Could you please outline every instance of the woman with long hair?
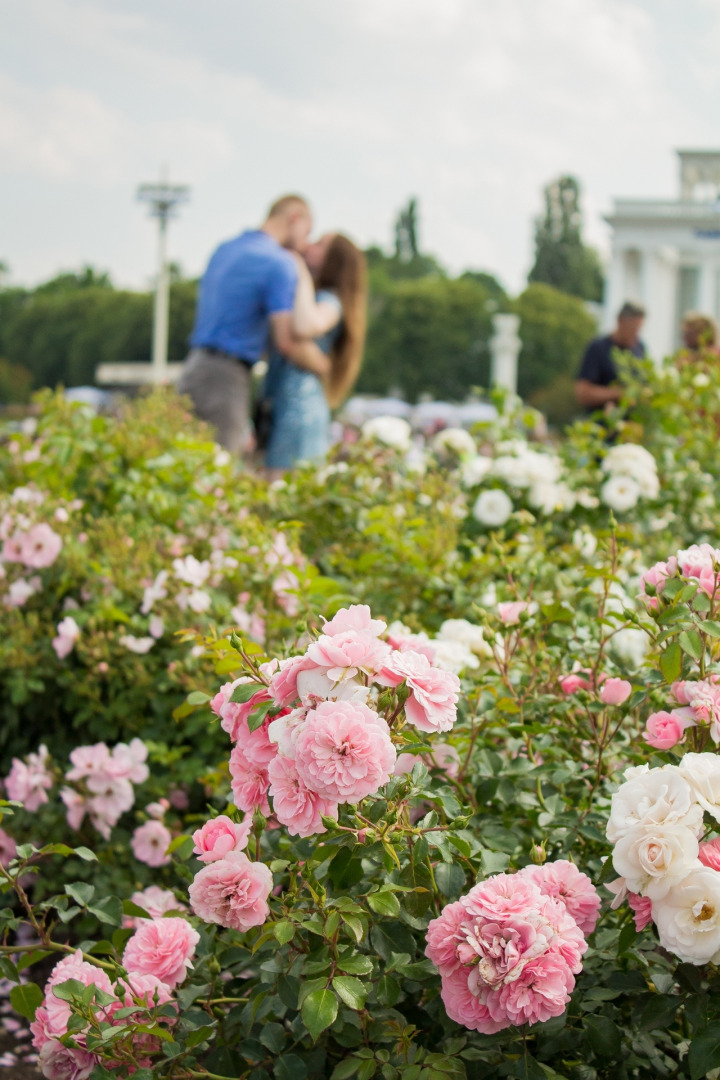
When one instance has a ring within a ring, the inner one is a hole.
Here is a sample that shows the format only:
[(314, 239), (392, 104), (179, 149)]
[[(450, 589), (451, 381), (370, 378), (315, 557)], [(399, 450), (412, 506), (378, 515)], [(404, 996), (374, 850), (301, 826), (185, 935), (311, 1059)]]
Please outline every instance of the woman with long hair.
[(299, 279), (293, 314), (293, 329), (299, 338), (313, 338), (330, 360), (329, 373), (323, 381), (315, 374), (297, 367), (277, 351), (272, 351), (263, 397), (271, 403), (271, 427), (266, 456), (266, 468), (270, 479), (277, 478), (299, 461), (320, 461), (328, 451), (330, 434), (330, 410), (339, 406), (346, 399), (360, 372), (366, 330), (367, 274), (364, 254), (346, 237), (338, 233), (326, 235), (309, 247), (304, 260), (298, 257)]

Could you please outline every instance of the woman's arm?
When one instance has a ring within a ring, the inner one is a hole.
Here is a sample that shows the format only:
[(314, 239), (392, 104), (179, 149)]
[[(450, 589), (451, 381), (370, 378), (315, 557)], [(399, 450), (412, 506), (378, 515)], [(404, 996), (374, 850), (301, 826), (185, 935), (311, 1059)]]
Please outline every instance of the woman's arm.
[(299, 277), (292, 316), (292, 329), (297, 336), (303, 338), (315, 338), (325, 333), (337, 325), (341, 317), (341, 312), (337, 304), (316, 301), (314, 285), (309, 271), (303, 259), (298, 256), (297, 260)]

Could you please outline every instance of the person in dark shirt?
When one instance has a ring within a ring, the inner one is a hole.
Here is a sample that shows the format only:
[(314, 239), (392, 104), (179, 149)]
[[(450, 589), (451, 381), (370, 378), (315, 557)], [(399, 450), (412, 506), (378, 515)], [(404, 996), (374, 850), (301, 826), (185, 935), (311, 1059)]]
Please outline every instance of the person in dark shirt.
[(645, 357), (645, 347), (639, 336), (645, 317), (645, 310), (637, 304), (625, 302), (619, 312), (615, 330), (609, 335), (597, 338), (588, 345), (575, 384), (575, 396), (578, 403), (588, 411), (592, 412), (618, 402), (622, 398), (623, 388), (618, 381), (618, 374), (613, 355), (616, 350), (629, 351), (638, 358)]

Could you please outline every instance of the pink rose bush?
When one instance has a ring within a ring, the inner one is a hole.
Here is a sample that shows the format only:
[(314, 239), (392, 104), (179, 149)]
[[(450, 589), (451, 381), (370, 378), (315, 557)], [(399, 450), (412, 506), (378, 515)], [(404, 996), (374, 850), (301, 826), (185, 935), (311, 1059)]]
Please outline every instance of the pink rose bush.
[(72, 766), (65, 774), (66, 785), (59, 793), (66, 807), (68, 824), (74, 829), (79, 829), (86, 814), (96, 830), (106, 839), (122, 815), (133, 807), (135, 800), (135, 786), (143, 783), (149, 778), (149, 769), (146, 763), (148, 751), (142, 740), (135, 738), (128, 744), (118, 743), (111, 751), (104, 742), (76, 748), (70, 755)]
[(441, 994), (449, 1017), (468, 1028), (490, 1035), (511, 1026), (541, 1022), (565, 1012), (587, 947), (585, 936), (594, 930), (600, 901), (591, 881), (568, 862), (561, 862), (529, 867), (516, 874), (500, 874), (483, 881), (455, 903), (449, 904), (428, 926), (426, 954), (441, 974)]

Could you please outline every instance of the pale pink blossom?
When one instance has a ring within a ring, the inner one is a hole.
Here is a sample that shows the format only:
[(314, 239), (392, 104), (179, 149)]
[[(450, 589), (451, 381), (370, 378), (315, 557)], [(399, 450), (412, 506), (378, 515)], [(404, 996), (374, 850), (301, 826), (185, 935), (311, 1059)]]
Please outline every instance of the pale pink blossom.
[(193, 833), (194, 851), (199, 861), (206, 863), (214, 862), (225, 857), (231, 850), (243, 850), (247, 845), (252, 826), (252, 818), (249, 816), (240, 823), (236, 823), (224, 814), (207, 821), (201, 828)]
[(337, 819), (338, 804), (334, 801), (324, 797), (309, 789), (298, 773), (295, 763), (291, 758), (279, 754), (269, 763), (268, 770), (270, 784), (269, 793), (273, 800), (274, 813), (280, 823), (286, 825), (290, 834), (303, 837), (326, 832), (326, 828), (322, 822), (322, 817)]
[(21, 539), (21, 560), (28, 568), (39, 569), (51, 566), (57, 558), (63, 546), (62, 538), (44, 521), (33, 526)]
[(47, 748), (43, 743), (39, 748), (37, 753), (30, 753), (24, 761), (14, 757), (10, 772), (5, 780), (5, 789), (9, 800), (21, 802), (26, 810), (33, 812), (41, 805), (48, 802), (47, 792), (53, 785), (53, 777), (49, 767), (49, 756)]
[(164, 633), (164, 622), (163, 618), (157, 615), (152, 615), (149, 621), (149, 633), (152, 638), (157, 639), (161, 638)]
[(670, 712), (660, 711), (649, 716), (646, 723), (646, 729), (643, 736), (650, 746), (662, 750), (670, 749), (678, 743), (683, 737), (686, 727), (691, 726), (685, 718), (681, 716), (679, 711)]
[(13, 838), (4, 830), (0, 827), (0, 865), (7, 867), (12, 860), (16, 857), (17, 846)]
[(37, 593), (41, 587), (41, 581), (38, 576), (34, 576), (27, 580), (23, 578), (17, 579), (10, 584), (8, 592), (4, 598), (9, 607), (23, 607), (27, 600)]
[[(659, 605), (659, 597), (662, 593), (664, 585), (667, 579), (676, 575), (678, 568), (676, 557), (672, 556), (667, 562), (659, 562), (641, 575), (640, 588), (640, 594), (650, 609), (657, 609)], [(654, 587), (656, 595), (652, 596), (646, 593), (646, 584)]]
[(279, 662), (278, 670), (272, 675), (269, 686), (269, 690), (276, 707), (286, 707), (299, 698), (297, 684), (299, 672), (317, 668), (316, 664), (305, 654), (284, 659)]
[[(152, 885), (142, 890), (136, 891), (131, 895), (130, 900), (145, 911), (150, 919), (161, 918), (169, 911), (186, 911), (186, 905), (178, 901), (171, 890)], [(142, 920), (140, 916), (123, 916), (123, 927), (136, 927)]]
[(141, 655), (148, 653), (155, 643), (155, 638), (150, 636), (142, 637), (138, 637), (128, 634), (118, 637), (118, 642), (130, 651), (136, 654)]
[(57, 1040), (51, 1038), (42, 1047), (38, 1056), (37, 1064), (42, 1076), (49, 1080), (87, 1080), (100, 1060), (97, 1056), (84, 1049), (67, 1047)]
[(720, 550), (714, 548), (707, 543), (694, 545), (677, 553), (677, 562), (679, 570), (683, 577), (697, 580), (700, 586), (708, 595), (712, 595), (717, 587), (718, 575), (718, 565), (720, 561)]
[(684, 680), (672, 682), (671, 688), (671, 692), (677, 703), (683, 706), (689, 705), (689, 699), (687, 695), (687, 689), (691, 684)]
[(129, 744), (119, 743), (113, 748), (112, 754), (104, 769), (117, 779), (126, 779), (134, 784), (142, 784), (149, 778), (149, 768), (147, 764), (148, 750), (144, 742), (140, 738), (134, 737)]
[(199, 871), (189, 889), (192, 909), (203, 921), (242, 931), (262, 925), (269, 916), (268, 898), (273, 886), (272, 874), (266, 864), (250, 861), (243, 851), (232, 851), (224, 859), (208, 864)]
[(171, 860), (167, 850), (173, 836), (162, 822), (155, 820), (150, 820), (135, 829), (131, 841), (131, 846), (136, 859), (152, 867), (157, 867), (168, 864)]
[(110, 750), (104, 742), (77, 747), (72, 751), (69, 756), (73, 766), (66, 774), (66, 779), (73, 781), (84, 779), (89, 776), (105, 772), (110, 759)]
[(67, 616), (57, 625), (57, 635), (52, 641), (52, 645), (57, 655), (58, 659), (65, 659), (73, 650), (76, 643), (80, 636), (80, 628), (72, 616)]
[(699, 846), (698, 858), (703, 865), (710, 867), (716, 871), (720, 871), (720, 837), (705, 842), (701, 842)]
[(352, 678), (360, 672), (370, 676), (377, 674), (389, 659), (391, 655), (390, 646), (369, 631), (349, 629), (332, 635), (323, 634), (308, 647), (306, 654), (309, 660), (328, 676), (334, 682)]
[(586, 689), (588, 690), (592, 688), (592, 682), (583, 676), (592, 674), (589, 672), (581, 671), (571, 673), (560, 680), (560, 685), (563, 693), (569, 696), (581, 689)]
[(72, 829), (77, 830), (80, 828), (83, 820), (87, 811), (87, 801), (85, 797), (73, 789), (68, 787), (63, 787), (60, 792), (60, 796), (66, 807), (66, 816), (68, 824)]
[(629, 905), (633, 912), (633, 917), (636, 931), (639, 932), (652, 922), (652, 900), (647, 896), (641, 896), (635, 893), (629, 892), (627, 897)]
[(288, 617), (293, 618), (298, 615), (300, 608), (298, 595), (300, 584), (296, 574), (289, 570), (284, 570), (273, 579), (272, 588), (279, 605)]
[(182, 917), (170, 916), (151, 920), (142, 920), (127, 944), (123, 956), (123, 964), (128, 972), (153, 975), (172, 989), (184, 981), (200, 938), (198, 932)]
[(147, 804), (145, 807), (145, 813), (151, 818), (162, 820), (165, 814), (170, 807), (169, 801), (162, 797), (161, 799)]
[(189, 555), (184, 558), (177, 558), (173, 560), (173, 568), (176, 576), (185, 583), (197, 588), (201, 588), (207, 580), (211, 571), (211, 565), (207, 560), (199, 561), (193, 555)]
[(396, 622), (389, 626), (386, 640), (393, 650), (402, 652), (411, 651), (417, 652), (426, 656), (431, 664), (435, 662), (437, 650), (435, 646), (424, 632), (414, 633), (401, 623)]
[(267, 795), (269, 784), (267, 767), (255, 764), (247, 756), (242, 748), (238, 743), (232, 750), (229, 761), (229, 767), (231, 778), (231, 784), (235, 805), (245, 813), (251, 813), (259, 808), (265, 816), (269, 816), (270, 810)]
[(2, 560), (7, 563), (16, 563), (23, 562), (23, 534), (18, 532), (11, 536), (7, 536), (4, 540), (2, 552)]
[(460, 686), (459, 678), (454, 673), (432, 666), (425, 655), (414, 652), (394, 652), (389, 657), (377, 680), (385, 685), (396, 686), (404, 681), (411, 692), (404, 705), (408, 722), (424, 732), (443, 732), (451, 729), (457, 717), (457, 704)]
[(626, 680), (611, 677), (606, 679), (603, 683), (600, 690), (600, 697), (602, 702), (608, 705), (614, 706), (618, 706), (622, 704), (628, 699), (632, 692), (632, 684)]
[(331, 620), (324, 622), (323, 634), (327, 636), (334, 636), (351, 631), (360, 631), (369, 633), (373, 636), (378, 637), (384, 633), (388, 626), (382, 619), (372, 619), (369, 605), (357, 604), (339, 610)]
[(502, 622), (506, 625), (514, 625), (519, 623), (521, 614), (529, 609), (530, 605), (527, 601), (498, 602), (498, 613)]
[(386, 722), (373, 711), (361, 703), (339, 701), (335, 702), (321, 702), (316, 709), (309, 711), (295, 741), (295, 758), (298, 774), (310, 789), (338, 803), (354, 803), (379, 790), (391, 777), (397, 756)]
[(158, 573), (153, 583), (145, 588), (142, 602), (140, 610), (143, 615), (148, 615), (157, 601), (167, 597), (167, 590), (165, 587), (169, 573), (165, 570), (163, 570)]
[(575, 921), (584, 935), (592, 934), (597, 922), (601, 901), (598, 893), (589, 877), (567, 860), (559, 860), (539, 865), (530, 865), (520, 872), (528, 876), (538, 887), (542, 893), (562, 902), (570, 915)]

